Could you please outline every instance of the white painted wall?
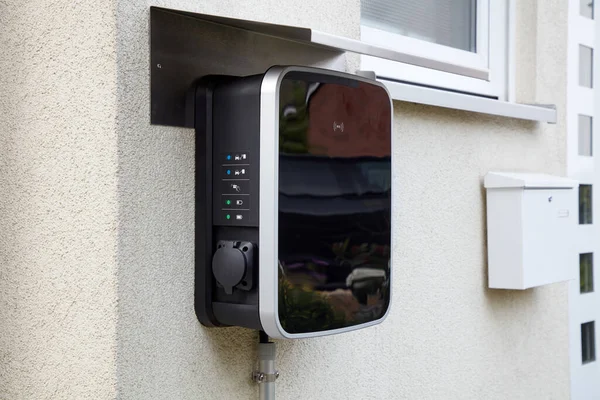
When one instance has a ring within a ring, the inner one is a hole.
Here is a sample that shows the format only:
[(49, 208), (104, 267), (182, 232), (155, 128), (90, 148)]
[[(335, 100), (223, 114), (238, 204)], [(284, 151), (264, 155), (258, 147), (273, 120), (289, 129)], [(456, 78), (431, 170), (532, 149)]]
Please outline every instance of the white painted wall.
[[(256, 398), (258, 389), (248, 379), (254, 363), (256, 333), (235, 328), (209, 330), (200, 326), (193, 312), (193, 131), (149, 125), (148, 7), (155, 5), (279, 23), (301, 25), (355, 38), (359, 36), (360, 1), (237, 1), (133, 0), (117, 2), (115, 10), (85, 7), (61, 0), (56, 7), (71, 14), (31, 15), (26, 30), (15, 22), (8, 34), (0, 32), (0, 44), (21, 57), (19, 77), (38, 72), (60, 94), (80, 83), (57, 116), (44, 109), (57, 103), (48, 93), (37, 106), (33, 97), (38, 82), (24, 79), (10, 89), (27, 106), (14, 110), (13, 101), (0, 100), (0, 120), (9, 130), (0, 137), (15, 149), (0, 156), (0, 188), (9, 195), (1, 196), (0, 349), (0, 398), (238, 399)], [(567, 285), (559, 284), (522, 292), (486, 290), (485, 199), (480, 179), (490, 170), (519, 170), (565, 174), (566, 8), (562, 0), (540, 0), (518, 5), (518, 100), (558, 104), (559, 124), (546, 125), (397, 102), (395, 112), (397, 204), (393, 308), (388, 319), (378, 327), (336, 337), (279, 342), (279, 399), (564, 399), (569, 397)], [(54, 41), (40, 52), (63, 59), (71, 72), (64, 77), (31, 59), (21, 46), (23, 34), (38, 29), (42, 21), (52, 28), (46, 35)], [(26, 214), (38, 212), (52, 229), (35, 250), (12, 242), (14, 236), (31, 237), (46, 225)], [(104, 245), (105, 253), (91, 253), (96, 264), (90, 266), (86, 256), (59, 258), (65, 248), (81, 241), (82, 254)], [(74, 328), (48, 312), (55, 305), (66, 313), (69, 306), (87, 325)], [(47, 382), (64, 381), (73, 369), (63, 358), (77, 360), (84, 372), (53, 392)], [(75, 281), (52, 292), (32, 290), (50, 284), (39, 269), (48, 264), (56, 285)], [(52, 324), (55, 341), (66, 344), (57, 350), (37, 341)], [(79, 118), (94, 115), (93, 123), (78, 125), (66, 117), (73, 114)], [(93, 41), (74, 55), (63, 50), (80, 42)], [(108, 230), (86, 237), (87, 228), (106, 226)], [(88, 378), (89, 362), (99, 366), (98, 374)], [(40, 164), (40, 179), (27, 180)], [(81, 346), (78, 339), (90, 337), (97, 341)], [(0, 75), (3, 86), (17, 78)], [(48, 134), (45, 121), (57, 121)], [(66, 244), (55, 235), (74, 238)], [(29, 377), (27, 392), (21, 389)], [(93, 300), (83, 295), (94, 292)]]

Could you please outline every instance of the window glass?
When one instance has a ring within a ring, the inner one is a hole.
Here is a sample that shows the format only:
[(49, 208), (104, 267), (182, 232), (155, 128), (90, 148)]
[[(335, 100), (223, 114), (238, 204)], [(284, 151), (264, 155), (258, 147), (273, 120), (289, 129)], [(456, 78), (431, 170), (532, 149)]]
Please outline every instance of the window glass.
[(476, 53), (476, 0), (362, 0), (362, 23), (368, 26), (414, 38)]
[(589, 293), (594, 291), (593, 274), (593, 253), (586, 253), (584, 254), (580, 254), (580, 293)]
[(595, 361), (595, 322), (591, 321), (581, 325), (581, 336), (582, 358), (582, 363), (584, 364)]
[(584, 87), (593, 88), (593, 49), (587, 46), (579, 45), (579, 85)]
[(592, 0), (580, 0), (580, 15), (587, 18), (593, 19), (594, 17), (594, 1)]
[(591, 116), (583, 115), (578, 115), (578, 143), (579, 155), (586, 156), (592, 156), (592, 122), (593, 120)]
[(593, 224), (592, 215), (592, 185), (579, 185), (579, 224)]

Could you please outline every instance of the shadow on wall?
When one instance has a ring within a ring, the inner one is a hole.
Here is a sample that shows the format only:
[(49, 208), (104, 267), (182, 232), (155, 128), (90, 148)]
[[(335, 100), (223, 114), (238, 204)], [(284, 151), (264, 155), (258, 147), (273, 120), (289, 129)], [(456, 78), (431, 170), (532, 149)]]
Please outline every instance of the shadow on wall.
[[(242, 362), (243, 367), (248, 371), (248, 383), (250, 383), (250, 374), (255, 365), (257, 353), (257, 344), (259, 340), (258, 331), (254, 331), (249, 329), (236, 327), (218, 328), (207, 328), (202, 326), (201, 329), (205, 339), (212, 352), (216, 356), (211, 358), (211, 364), (216, 367), (214, 372), (221, 376), (225, 376), (229, 374), (233, 362), (238, 363)], [(239, 382), (239, 375), (233, 378)]]

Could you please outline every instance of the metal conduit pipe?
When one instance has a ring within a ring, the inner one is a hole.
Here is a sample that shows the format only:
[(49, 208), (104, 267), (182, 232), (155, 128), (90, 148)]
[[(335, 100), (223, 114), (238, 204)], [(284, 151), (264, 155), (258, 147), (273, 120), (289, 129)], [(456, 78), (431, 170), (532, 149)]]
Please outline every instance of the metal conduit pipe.
[(253, 380), (259, 384), (259, 400), (275, 400), (275, 382), (279, 375), (275, 368), (276, 347), (275, 343), (270, 342), (268, 336), (262, 331), (259, 333), (260, 339), (258, 346), (258, 370), (253, 372)]

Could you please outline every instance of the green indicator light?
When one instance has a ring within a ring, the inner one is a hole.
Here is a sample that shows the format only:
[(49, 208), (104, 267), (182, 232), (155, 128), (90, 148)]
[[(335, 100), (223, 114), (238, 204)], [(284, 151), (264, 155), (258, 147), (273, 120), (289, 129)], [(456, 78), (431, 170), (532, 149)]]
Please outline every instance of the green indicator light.
[(226, 216), (226, 220), (227, 218), (229, 220), (231, 217), (228, 213)]
[(231, 201), (230, 200), (226, 200), (226, 204), (229, 205), (231, 204)]

